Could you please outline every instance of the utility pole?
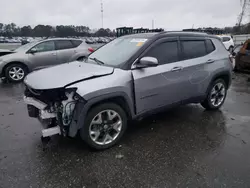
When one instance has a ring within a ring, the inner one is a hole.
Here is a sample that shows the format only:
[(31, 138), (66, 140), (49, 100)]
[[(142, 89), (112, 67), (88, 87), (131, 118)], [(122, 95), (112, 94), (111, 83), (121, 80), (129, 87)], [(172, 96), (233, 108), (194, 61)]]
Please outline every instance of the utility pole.
[(103, 6), (103, 2), (104, 1), (100, 0), (101, 4), (101, 17), (102, 29), (104, 27), (103, 25), (103, 21), (104, 15), (103, 17), (104, 11)]
[(154, 29), (154, 20), (152, 20), (152, 29)]

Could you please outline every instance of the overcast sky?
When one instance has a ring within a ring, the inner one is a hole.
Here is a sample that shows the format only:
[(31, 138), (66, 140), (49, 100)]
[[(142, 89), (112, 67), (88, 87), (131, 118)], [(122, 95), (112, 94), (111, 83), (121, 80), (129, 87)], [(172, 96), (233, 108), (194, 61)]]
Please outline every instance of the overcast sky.
[[(104, 27), (114, 28), (123, 26), (142, 27), (151, 28), (153, 18), (155, 22), (155, 27), (161, 27), (165, 29), (176, 29), (191, 28), (194, 24), (194, 28), (198, 27), (208, 26), (217, 27), (234, 26), (237, 20), (237, 17), (241, 9), (240, 0), (103, 0), (104, 12)], [(54, 25), (64, 24), (67, 25), (85, 25), (91, 28), (100, 28), (101, 26), (100, 0), (6, 0), (2, 0), (0, 14), (0, 22), (5, 23), (13, 22), (20, 26), (27, 25), (45, 24)]]

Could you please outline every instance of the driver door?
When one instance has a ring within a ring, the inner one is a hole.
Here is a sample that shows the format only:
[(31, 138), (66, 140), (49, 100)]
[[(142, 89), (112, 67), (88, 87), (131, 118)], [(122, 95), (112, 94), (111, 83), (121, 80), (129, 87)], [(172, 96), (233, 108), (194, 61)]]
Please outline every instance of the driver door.
[(179, 57), (180, 47), (177, 38), (169, 38), (167, 39), (162, 39), (155, 42), (140, 58), (145, 57), (155, 57), (158, 61), (159, 65), (156, 67), (139, 68), (135, 68), (132, 72), (134, 78), (135, 96), (137, 113), (139, 114), (159, 108), (168, 105), (182, 101), (179, 95), (180, 95), (183, 89), (182, 80), (183, 82), (183, 77), (180, 76), (182, 71), (181, 66), (178, 61), (179, 61)]
[(44, 68), (58, 64), (58, 62), (57, 53), (55, 49), (55, 45), (54, 41), (46, 41), (38, 44), (29, 50), (29, 56), (28, 54), (29, 61), (33, 70), (41, 69)]

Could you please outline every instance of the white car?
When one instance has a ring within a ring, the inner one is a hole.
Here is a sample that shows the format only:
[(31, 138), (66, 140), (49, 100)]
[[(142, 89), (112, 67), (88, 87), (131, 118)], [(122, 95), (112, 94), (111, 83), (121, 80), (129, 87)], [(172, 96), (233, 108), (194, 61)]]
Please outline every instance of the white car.
[(218, 36), (221, 38), (224, 45), (227, 50), (231, 53), (233, 51), (234, 47), (234, 42), (231, 36), (229, 35), (221, 35), (223, 36)]

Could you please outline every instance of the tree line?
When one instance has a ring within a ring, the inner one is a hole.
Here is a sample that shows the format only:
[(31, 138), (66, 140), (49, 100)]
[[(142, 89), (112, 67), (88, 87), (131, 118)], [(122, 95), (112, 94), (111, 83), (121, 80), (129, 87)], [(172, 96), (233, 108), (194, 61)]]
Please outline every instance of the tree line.
[[(25, 37), (62, 37), (77, 36), (81, 37), (90, 36), (96, 36), (100, 37), (109, 36), (111, 37), (116, 35), (116, 34), (115, 30), (111, 31), (109, 28), (104, 29), (104, 28), (97, 29), (99, 30), (93, 32), (89, 27), (85, 26), (63, 25), (58, 25), (54, 27), (50, 25), (43, 25), (39, 24), (32, 28), (30, 25), (20, 27), (13, 23), (6, 24), (0, 23), (0, 36), (9, 37), (14, 37), (18, 36)], [(239, 34), (249, 34), (250, 32), (250, 23), (237, 27), (239, 26), (230, 27), (226, 27), (222, 29), (224, 33)]]
[(0, 36), (9, 37), (18, 37), (16, 36), (25, 37), (53, 37), (51, 36), (59, 37), (80, 36), (78, 37), (93, 36), (98, 36), (102, 37), (107, 36), (111, 36), (109, 37), (115, 36), (115, 30), (111, 31), (109, 28), (103, 29), (105, 28), (101, 28), (94, 32), (88, 27), (86, 26), (63, 25), (58, 25), (54, 27), (50, 25), (43, 25), (39, 24), (32, 28), (30, 25), (25, 26), (21, 27), (18, 26), (14, 23), (6, 24), (0, 23)]

